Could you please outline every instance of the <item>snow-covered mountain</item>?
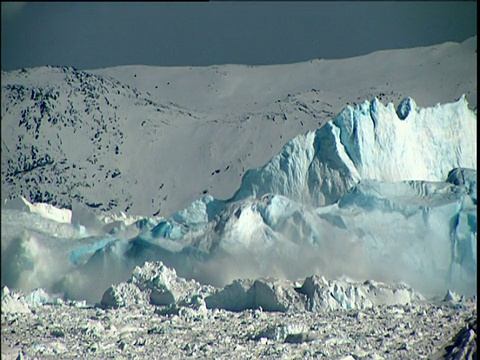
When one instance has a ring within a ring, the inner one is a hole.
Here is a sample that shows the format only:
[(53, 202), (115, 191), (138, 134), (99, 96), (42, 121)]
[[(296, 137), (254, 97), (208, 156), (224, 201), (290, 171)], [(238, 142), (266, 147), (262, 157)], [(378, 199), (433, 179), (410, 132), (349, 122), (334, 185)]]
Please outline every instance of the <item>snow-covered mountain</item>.
[(356, 105), (375, 98), (398, 105), (403, 98), (410, 96), (422, 107), (455, 101), (465, 94), (470, 107), (476, 107), (476, 36), (461, 43), (448, 43), (436, 46), (403, 50), (383, 51), (355, 58), (339, 60), (316, 59), (308, 62), (287, 65), (255, 66), (231, 65), (183, 68), (130, 66), (82, 71), (65, 67), (45, 67), (2, 72), (2, 143), (1, 148), (2, 200), (20, 195), (32, 202), (46, 202), (70, 208), (80, 201), (93, 209), (149, 216), (154, 214), (168, 216), (184, 208), (204, 194), (209, 194), (219, 199), (229, 199), (239, 187), (246, 170), (262, 166), (281, 150), (285, 143), (299, 134), (316, 130), (340, 112), (345, 105)]

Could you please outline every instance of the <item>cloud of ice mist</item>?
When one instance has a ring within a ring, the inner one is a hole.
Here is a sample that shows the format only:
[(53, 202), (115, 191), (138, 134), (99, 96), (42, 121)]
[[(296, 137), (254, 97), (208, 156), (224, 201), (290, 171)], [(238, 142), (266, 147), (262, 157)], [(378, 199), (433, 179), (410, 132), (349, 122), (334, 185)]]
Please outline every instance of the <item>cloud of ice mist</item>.
[(213, 258), (203, 262), (197, 261), (194, 265), (193, 277), (199, 281), (211, 284), (218, 287), (222, 287), (236, 279), (248, 278), (253, 279), (264, 277), (273, 277), (295, 281), (315, 274), (322, 275), (328, 278), (335, 279), (345, 275), (355, 280), (364, 280), (372, 278), (373, 272), (367, 260), (361, 245), (353, 242), (346, 238), (337, 237), (332, 241), (327, 241), (323, 244), (314, 245), (307, 243), (300, 244), (292, 242), (282, 242), (266, 251), (256, 253), (246, 252), (233, 255), (221, 252), (215, 254)]
[[(343, 227), (319, 217), (310, 219), (309, 214), (303, 210), (294, 211), (270, 224), (258, 223), (258, 218), (244, 209), (234, 225), (228, 224), (232, 230), (222, 234), (224, 243), (235, 244), (242, 242), (249, 245), (229, 252), (229, 246), (220, 249), (212, 258), (205, 262), (197, 261), (193, 264), (191, 273), (185, 274), (200, 281), (221, 287), (238, 278), (254, 278), (270, 276), (292, 280), (301, 280), (308, 276), (315, 274), (335, 279), (345, 276), (360, 281), (371, 279), (386, 282), (400, 282), (408, 285), (426, 296), (441, 295), (449, 289), (468, 295), (476, 294), (476, 274), (465, 269), (468, 265), (456, 263), (467, 255), (454, 256), (452, 235), (448, 218), (456, 213), (456, 204), (448, 204), (426, 214), (421, 212), (407, 216), (399, 212), (393, 212), (356, 210), (357, 214), (352, 213), (345, 215), (344, 220), (350, 223)], [(473, 248), (468, 250), (468, 241), (456, 240), (465, 243), (455, 246), (467, 247), (466, 254), (477, 251)], [(465, 274), (459, 277), (452, 277), (452, 271), (455, 267)], [(243, 223), (242, 215), (249, 221), (250, 228)], [(275, 240), (271, 243), (272, 233)], [(248, 235), (244, 234), (248, 227)]]
[(53, 285), (53, 291), (62, 294), (67, 298), (77, 300), (86, 300), (89, 304), (99, 303), (105, 290), (113, 284), (117, 284), (127, 280), (131, 275), (132, 271), (137, 264), (131, 262), (125, 261), (119, 256), (112, 256), (103, 250), (99, 250), (84, 264), (74, 269), (66, 274), (57, 282)]
[(70, 224), (57, 222), (46, 218), (36, 213), (31, 213), (23, 211), (2, 208), (1, 215), (1, 284), (14, 288), (29, 290), (41, 287), (48, 291), (51, 290), (51, 285), (72, 269), (73, 265), (70, 261), (68, 252), (76, 243), (77, 239), (83, 236), (80, 229)]
[(55, 238), (46, 239), (41, 233), (36, 233), (30, 230), (26, 230), (16, 236), (2, 249), (1, 262), (1, 284), (13, 288), (17, 288), (25, 290), (32, 290), (41, 287), (48, 291), (52, 289), (51, 285), (58, 281), (62, 276), (73, 268), (65, 253), (60, 248), (55, 246)]
[[(2, 286), (29, 291), (38, 288), (42, 288), (51, 294), (75, 300), (86, 300), (91, 304), (99, 302), (104, 292), (110, 285), (125, 281), (129, 278), (136, 263), (125, 261), (121, 253), (122, 249), (113, 254), (111, 250), (115, 244), (86, 255), (79, 264), (73, 264), (70, 257), (71, 250), (92, 240), (87, 238), (77, 240), (71, 239), (66, 247), (62, 240), (62, 247), (57, 244), (60, 240), (27, 230), (15, 237), (2, 249), (1, 264), (1, 282)], [(116, 243), (125, 246), (127, 245), (119, 239)]]
[[(109, 238), (96, 229), (96, 236), (90, 236), (86, 228), (64, 223), (59, 223), (34, 213), (28, 213), (15, 210), (2, 210), (1, 253), (1, 285), (26, 291), (42, 288), (51, 294), (67, 297), (71, 299), (86, 300), (92, 303), (99, 301), (105, 289), (113, 283), (126, 280), (134, 266), (120, 260), (122, 256), (109, 256), (109, 250), (115, 246), (108, 246), (101, 251), (95, 252), (97, 245), (106, 243)], [(78, 251), (85, 249), (86, 255), (82, 255), (72, 263), (72, 250)]]
[[(352, 280), (363, 281), (371, 279), (388, 283), (402, 283), (412, 287), (417, 291), (428, 297), (443, 294), (449, 289), (468, 295), (476, 294), (475, 278), (472, 283), (457, 284), (449, 282), (449, 269), (441, 266), (436, 269), (429, 268), (427, 258), (425, 268), (422, 272), (418, 267), (413, 267), (409, 258), (412, 254), (398, 246), (391, 254), (374, 254), (366, 249), (366, 245), (346, 237), (334, 237), (318, 245), (305, 244), (274, 248), (260, 254), (245, 253), (233, 255), (224, 253), (217, 253), (213, 258), (206, 261), (191, 261), (191, 271), (181, 271), (180, 275), (222, 288), (236, 279), (271, 277), (300, 281), (313, 274), (322, 275), (329, 279), (340, 279), (346, 276)], [(426, 240), (419, 237), (417, 241), (421, 242)]]

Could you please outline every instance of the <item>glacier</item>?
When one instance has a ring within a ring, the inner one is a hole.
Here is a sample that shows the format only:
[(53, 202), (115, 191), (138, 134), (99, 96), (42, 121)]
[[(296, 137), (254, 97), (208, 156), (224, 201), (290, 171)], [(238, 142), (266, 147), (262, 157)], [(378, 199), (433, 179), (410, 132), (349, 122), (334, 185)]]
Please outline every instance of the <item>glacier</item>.
[[(456, 102), (420, 109), (411, 98), (404, 99), (396, 109), (392, 103), (384, 105), (377, 99), (348, 107), (324, 126), (293, 138), (264, 166), (246, 171), (239, 189), (230, 199), (220, 200), (207, 195), (166, 218), (128, 219), (124, 216), (107, 216), (97, 222), (73, 209), (70, 224), (41, 216), (43, 208), (26, 206), (37, 211), (29, 214), (2, 205), (2, 285), (29, 290), (41, 287), (52, 293), (64, 293), (68, 297), (98, 302), (110, 284), (126, 280), (135, 267), (147, 261), (160, 261), (176, 270), (179, 276), (222, 287), (240, 278), (276, 277), (293, 281), (313, 275), (335, 278), (346, 277), (360, 281), (367, 279), (405, 284), (428, 296), (444, 294), (448, 289), (466, 295), (476, 294), (476, 227), (476, 112), (469, 108), (464, 96)], [(49, 234), (54, 228), (56, 236)]]

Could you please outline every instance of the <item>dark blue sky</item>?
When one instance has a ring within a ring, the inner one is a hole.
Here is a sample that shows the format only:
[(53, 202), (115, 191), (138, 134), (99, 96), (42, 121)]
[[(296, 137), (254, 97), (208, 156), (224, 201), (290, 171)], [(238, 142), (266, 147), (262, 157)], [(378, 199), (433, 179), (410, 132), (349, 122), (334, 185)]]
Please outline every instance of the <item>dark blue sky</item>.
[(394, 2), (351, 2), (337, 1), (283, 2), (224, 1), (199, 3), (163, 2), (50, 2), (2, 3), (1, 68), (7, 70), (46, 65), (74, 66), (81, 70), (123, 65), (200, 66), (219, 64), (274, 64), (291, 63), (318, 58), (343, 58), (366, 54), (378, 50), (404, 48), (437, 44), (448, 41), (462, 41), (476, 34), (477, 22), (476, 14), (477, 2)]

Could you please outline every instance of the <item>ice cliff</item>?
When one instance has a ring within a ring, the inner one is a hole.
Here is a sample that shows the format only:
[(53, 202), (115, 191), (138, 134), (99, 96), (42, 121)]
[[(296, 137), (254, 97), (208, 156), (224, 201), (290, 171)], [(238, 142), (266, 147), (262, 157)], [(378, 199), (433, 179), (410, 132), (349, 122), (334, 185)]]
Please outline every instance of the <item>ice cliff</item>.
[(287, 143), (279, 154), (261, 168), (249, 170), (245, 175), (240, 188), (233, 197), (235, 201), (252, 195), (258, 198), (267, 193), (283, 195), (291, 199), (316, 206), (329, 205), (339, 200), (353, 185), (361, 180), (398, 181), (409, 180), (444, 181), (451, 170), (455, 168), (467, 168), (476, 169), (476, 117), (463, 96), (455, 103), (440, 105), (430, 108), (418, 108), (412, 98), (405, 98), (396, 109), (392, 103), (385, 106), (377, 99), (353, 106), (347, 106), (335, 119), (316, 131), (299, 136)]

